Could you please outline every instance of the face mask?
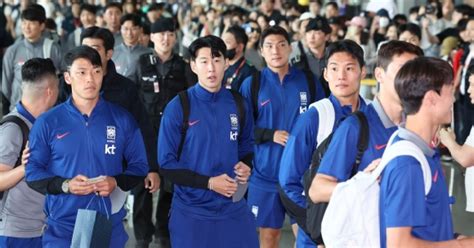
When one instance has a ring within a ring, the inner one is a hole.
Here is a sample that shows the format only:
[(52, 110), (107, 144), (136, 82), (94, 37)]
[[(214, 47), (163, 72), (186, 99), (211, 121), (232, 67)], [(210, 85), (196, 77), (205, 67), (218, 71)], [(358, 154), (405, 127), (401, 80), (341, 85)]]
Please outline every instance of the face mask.
[(235, 55), (236, 57), (236, 48), (232, 48), (234, 49), (230, 49), (226, 50), (226, 52), (227, 58), (231, 60), (234, 59)]
[(384, 28), (388, 26), (389, 24), (389, 19), (386, 17), (380, 17), (379, 22), (379, 26), (382, 28)]

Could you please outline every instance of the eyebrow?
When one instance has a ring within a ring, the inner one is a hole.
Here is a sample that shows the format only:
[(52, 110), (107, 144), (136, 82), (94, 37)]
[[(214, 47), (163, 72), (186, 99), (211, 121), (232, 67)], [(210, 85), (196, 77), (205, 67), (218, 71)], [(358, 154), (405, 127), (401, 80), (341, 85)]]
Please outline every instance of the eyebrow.
[(286, 43), (286, 40), (282, 40), (274, 43), (270, 42), (264, 42), (264, 45), (270, 45), (277, 44)]

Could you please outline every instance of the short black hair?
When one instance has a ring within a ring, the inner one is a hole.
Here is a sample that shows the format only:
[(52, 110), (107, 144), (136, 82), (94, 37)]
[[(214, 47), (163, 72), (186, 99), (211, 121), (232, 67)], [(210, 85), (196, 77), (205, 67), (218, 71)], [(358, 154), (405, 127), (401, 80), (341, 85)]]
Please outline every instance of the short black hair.
[(412, 23), (406, 23), (408, 24), (403, 24), (399, 26), (398, 31), (398, 36), (400, 36), (403, 32), (407, 31), (412, 34), (416, 35), (419, 39), (421, 42), (421, 38), (422, 34), (420, 26), (416, 24)]
[(423, 50), (419, 47), (407, 42), (395, 40), (392, 40), (382, 45), (379, 50), (377, 54), (377, 61), (376, 66), (382, 68), (386, 70), (388, 66), (392, 61), (394, 56), (399, 56), (403, 54), (403, 53), (407, 53), (412, 54), (418, 56), (424, 56)]
[(418, 14), (420, 7), (421, 6), (415, 6), (409, 9), (409, 14), (414, 14), (414, 13)]
[(113, 34), (109, 30), (105, 28), (100, 28), (95, 26), (84, 29), (82, 32), (80, 37), (81, 45), (85, 38), (89, 38), (100, 39), (103, 41), (103, 45), (106, 51), (111, 50), (113, 50), (114, 46), (114, 42), (115, 42)]
[(104, 12), (108, 10), (110, 8), (116, 8), (120, 10), (121, 13), (122, 11), (122, 5), (120, 3), (116, 2), (111, 2), (107, 3), (107, 4), (104, 9)]
[(49, 18), (48, 17), (45, 21), (45, 28), (52, 30), (55, 30), (53, 31), (57, 30), (57, 25), (55, 21), (53, 20), (55, 19)]
[(428, 91), (433, 90), (439, 94), (443, 86), (453, 84), (454, 73), (451, 65), (447, 62), (438, 58), (430, 57), (419, 57), (404, 64), (395, 77), (395, 89), (401, 101), (404, 113), (408, 115), (415, 114), (419, 111), (424, 97)]
[(226, 33), (229, 33), (233, 35), (235, 39), (238, 44), (243, 44), (244, 46), (244, 51), (248, 41), (248, 37), (244, 29), (241, 27), (237, 25), (233, 25), (226, 30)]
[(466, 18), (464, 18), (459, 20), (456, 26), (456, 29), (460, 32), (465, 31), (467, 27), (468, 22), (472, 19)]
[(329, 2), (325, 4), (325, 7), (331, 6), (335, 8), (337, 11), (339, 8), (337, 2)]
[(359, 45), (355, 42), (351, 40), (345, 39), (346, 40), (342, 40), (330, 43), (325, 50), (325, 56), (324, 56), (326, 63), (330, 58), (330, 57), (336, 53), (343, 52), (344, 52), (351, 55), (352, 57), (358, 61), (360, 68), (361, 68), (365, 65), (364, 58), (364, 52), (361, 46)]
[(82, 4), (80, 8), (80, 12), (78, 13), (83, 13), (81, 12), (85, 11), (89, 12), (95, 15), (97, 14), (97, 9), (95, 5), (88, 4), (84, 3), (85, 4)]
[(470, 5), (466, 4), (459, 4), (454, 7), (454, 11), (455, 11), (462, 14), (464, 16), (473, 17), (474, 15), (474, 10)]
[(56, 76), (56, 69), (54, 65), (52, 60), (49, 58), (43, 59), (45, 58), (32, 58), (24, 63), (21, 69), (22, 82), (35, 83), (47, 76)]
[(212, 35), (210, 35), (203, 37), (199, 38), (192, 42), (188, 49), (191, 56), (191, 60), (194, 61), (196, 60), (198, 50), (202, 48), (209, 48), (211, 49), (211, 53), (213, 57), (219, 57), (224, 56), (225, 59), (226, 57), (226, 46), (223, 40), (220, 38), (216, 36)]
[(22, 11), (21, 15), (21, 19), (24, 20), (33, 21), (37, 21), (40, 23), (44, 23), (46, 20), (46, 15), (45, 10), (41, 5), (37, 4), (29, 4), (27, 8)]
[(290, 37), (288, 33), (285, 29), (280, 26), (270, 26), (263, 31), (260, 38), (260, 47), (262, 48), (266, 37), (270, 35), (279, 35), (284, 37), (289, 44), (290, 42)]
[(68, 70), (72, 65), (74, 61), (81, 58), (84, 59), (88, 60), (95, 66), (102, 66), (101, 61), (101, 59), (99, 53), (94, 49), (88, 46), (81, 45), (70, 50), (66, 53), (64, 58), (64, 62)]
[(393, 21), (397, 23), (401, 22), (399, 21), (403, 21), (407, 22), (408, 20), (406, 15), (402, 14), (397, 14), (393, 17)]
[(127, 21), (131, 21), (133, 24), (133, 26), (137, 26), (142, 27), (143, 25), (140, 16), (139, 16), (136, 14), (127, 14), (123, 16), (122, 16), (120, 20), (120, 24), (122, 25)]

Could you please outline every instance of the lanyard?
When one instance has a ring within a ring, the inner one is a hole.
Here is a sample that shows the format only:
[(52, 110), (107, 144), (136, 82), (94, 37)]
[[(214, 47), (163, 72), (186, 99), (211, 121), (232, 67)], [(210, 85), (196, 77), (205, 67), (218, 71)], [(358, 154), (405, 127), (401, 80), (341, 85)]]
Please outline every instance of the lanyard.
[(231, 85), (234, 80), (237, 76), (239, 72), (244, 65), (246, 61), (245, 58), (244, 58), (240, 64), (231, 77), (227, 79), (226, 86), (227, 89), (230, 89), (231, 87)]

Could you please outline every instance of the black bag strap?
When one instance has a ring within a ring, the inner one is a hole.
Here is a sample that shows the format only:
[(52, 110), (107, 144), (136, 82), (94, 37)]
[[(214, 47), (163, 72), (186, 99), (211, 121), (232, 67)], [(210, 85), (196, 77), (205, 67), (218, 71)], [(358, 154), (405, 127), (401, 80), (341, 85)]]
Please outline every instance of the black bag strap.
[(181, 129), (181, 136), (180, 143), (178, 147), (177, 155), (177, 159), (179, 162), (182, 151), (184, 143), (188, 128), (189, 128), (189, 120), (190, 110), (189, 99), (188, 95), (187, 90), (185, 90), (178, 93), (179, 98), (181, 103), (183, 116), (183, 121)]
[(5, 117), (0, 121), (0, 125), (2, 125), (9, 122), (14, 123), (20, 127), (22, 134), (22, 145), (20, 153), (15, 165), (14, 168), (20, 165), (21, 165), (22, 155), (24, 149), (25, 149), (27, 141), (28, 141), (29, 132), (30, 130), (26, 123), (19, 117), (14, 115), (9, 115)]
[(233, 97), (236, 104), (237, 109), (237, 113), (239, 117), (240, 132), (242, 132), (246, 121), (246, 117), (244, 103), (244, 99), (242, 95), (236, 91), (234, 90), (230, 90), (230, 93), (231, 91)]
[(368, 146), (369, 138), (369, 128), (367, 119), (364, 113), (360, 111), (357, 111), (353, 113), (357, 118), (359, 121), (360, 125), (360, 129), (357, 147), (357, 150), (356, 159), (353, 166), (351, 176), (355, 175), (357, 172), (361, 162), (362, 158), (363, 155)]
[(258, 96), (260, 88), (260, 79), (261, 75), (260, 71), (256, 71), (252, 74), (251, 91), (251, 97), (253, 110), (254, 120), (257, 120), (258, 116)]
[(300, 51), (300, 60), (303, 64), (303, 70), (306, 71), (310, 71), (309, 62), (308, 64), (307, 56), (305, 50), (301, 41), (298, 41), (298, 47)]
[[(177, 153), (177, 159), (179, 162), (188, 129), (189, 127), (190, 105), (187, 90), (178, 93), (179, 98), (181, 103), (183, 116), (183, 121), (181, 129), (181, 137)], [(237, 109), (237, 113), (239, 117), (240, 130), (242, 131), (246, 120), (245, 112), (244, 101), (243, 97), (237, 92), (231, 89), (230, 91), (236, 104)]]
[(309, 70), (303, 70), (304, 74), (305, 74), (308, 87), (309, 93), (309, 104), (315, 102), (315, 90), (316, 92), (315, 78), (314, 74)]

